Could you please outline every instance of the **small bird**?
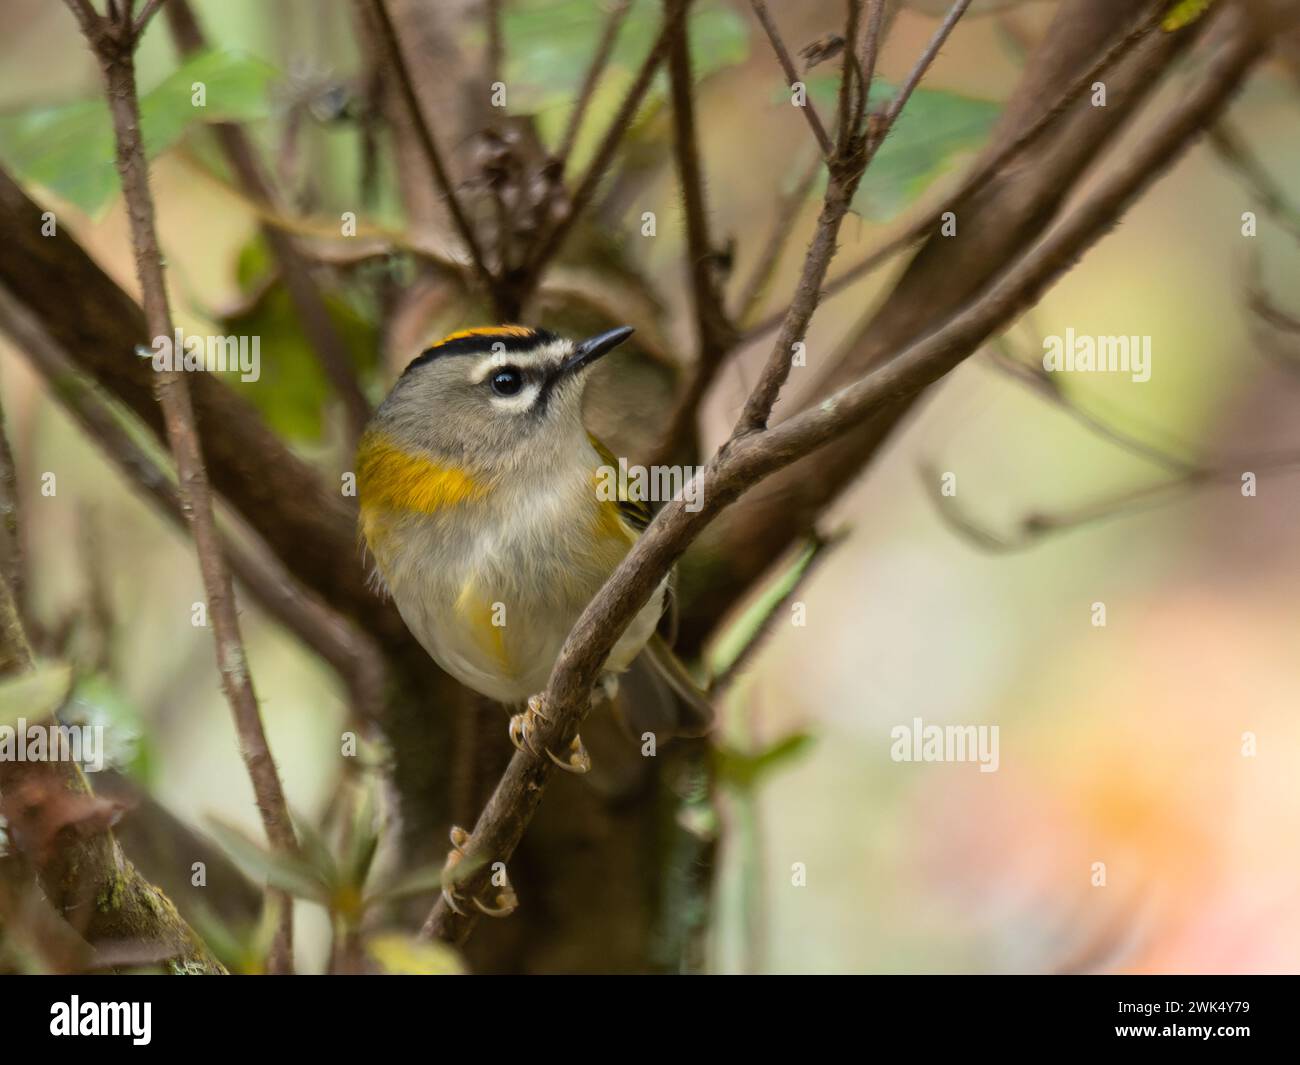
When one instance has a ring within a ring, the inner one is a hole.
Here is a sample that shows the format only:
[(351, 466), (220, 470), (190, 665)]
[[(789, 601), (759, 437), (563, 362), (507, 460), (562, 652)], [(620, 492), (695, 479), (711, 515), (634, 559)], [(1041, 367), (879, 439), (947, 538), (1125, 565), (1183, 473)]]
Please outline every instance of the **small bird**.
[[(412, 633), (442, 669), (473, 690), (516, 709), (508, 730), (516, 747), (540, 756), (532, 741), (542, 709), (537, 698), (573, 624), (649, 523), (651, 511), (643, 501), (601, 498), (598, 468), (617, 464), (613, 455), (583, 427), (581, 405), (590, 366), (633, 334), (626, 326), (577, 342), (538, 328), (510, 325), (455, 332), (427, 349), (409, 364), (370, 422), (360, 441), (356, 467), (361, 530), (382, 582)], [(674, 719), (656, 718), (675, 733), (700, 734), (712, 723), (707, 700), (655, 630), (670, 596), (670, 575), (636, 616), (603, 664), (605, 681), (642, 661), (658, 679), (656, 690), (672, 705)], [(561, 769), (585, 773), (591, 763), (579, 736), (563, 756), (545, 752)]]

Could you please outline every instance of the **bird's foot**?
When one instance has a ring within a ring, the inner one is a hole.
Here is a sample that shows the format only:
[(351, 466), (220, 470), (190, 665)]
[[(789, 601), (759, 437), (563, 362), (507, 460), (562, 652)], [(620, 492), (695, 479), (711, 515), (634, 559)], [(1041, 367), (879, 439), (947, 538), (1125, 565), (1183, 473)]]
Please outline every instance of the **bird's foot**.
[[(448, 854), (443, 871), (442, 898), (457, 915), (465, 916), (465, 896), (458, 891), (452, 873), (464, 857), (464, 849), (470, 838), (468, 833), (458, 826), (452, 826), (450, 833), (451, 849)], [(477, 897), (469, 899), (473, 906), (483, 915), (496, 918), (507, 917), (518, 907), (518, 898), (507, 879), (497, 891), (490, 905)]]
[[(539, 723), (546, 723), (548, 719), (542, 709), (543, 701), (542, 696), (535, 695), (529, 698), (526, 711), (512, 717), (509, 726), (510, 739), (516, 748), (540, 758), (541, 756), (534, 741)], [(588, 772), (591, 767), (591, 759), (579, 736), (575, 735), (569, 746), (566, 756), (562, 758), (548, 749), (544, 749), (545, 755), (558, 767), (565, 771), (580, 774)]]

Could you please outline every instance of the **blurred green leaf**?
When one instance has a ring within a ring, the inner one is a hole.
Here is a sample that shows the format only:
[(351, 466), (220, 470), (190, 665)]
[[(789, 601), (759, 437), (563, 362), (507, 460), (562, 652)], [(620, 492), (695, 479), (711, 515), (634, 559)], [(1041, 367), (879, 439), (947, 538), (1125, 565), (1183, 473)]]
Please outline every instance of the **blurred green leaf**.
[[(518, 0), (505, 8), (503, 23), (509, 80), (512, 85), (527, 86), (528, 111), (535, 113), (559, 106), (564, 120), (589, 67), (606, 24), (607, 14), (588, 0)], [(745, 20), (720, 0), (703, 0), (695, 4), (689, 21), (694, 74), (700, 78), (741, 61), (747, 56), (749, 36)], [(663, 7), (659, 0), (633, 0), (611, 53), (608, 71), (633, 71), (641, 64), (661, 24)], [(593, 107), (592, 120), (599, 120)]]
[[(107, 104), (99, 99), (36, 109), (19, 115), (0, 118), (0, 159), (25, 182), (41, 185), (93, 214), (103, 207), (118, 190), (113, 129)], [(264, 117), (269, 111), (269, 87), (275, 75), (274, 67), (236, 50), (220, 49), (200, 53), (184, 63), (155, 88), (140, 97), (141, 123), (147, 157), (153, 158), (176, 142), (191, 124), (251, 120)], [(193, 85), (201, 82), (206, 88), (206, 105), (198, 108), (192, 103)]]
[(250, 839), (237, 829), (214, 819), (210, 824), (210, 833), (226, 853), (251, 876), (298, 897), (329, 906), (330, 892), (320, 875), (308, 862), (296, 857), (271, 853)]
[[(854, 208), (868, 218), (884, 221), (898, 214), (949, 168), (957, 155), (983, 145), (1001, 112), (1002, 104), (947, 91), (917, 88), (869, 165), (854, 201)], [(807, 80), (810, 97), (826, 116), (834, 111), (838, 90), (838, 75), (821, 75)], [(895, 87), (879, 80), (872, 87), (870, 106), (877, 108), (894, 95)], [(788, 90), (781, 90), (782, 99), (788, 99)]]
[(726, 747), (717, 748), (715, 755), (717, 771), (720, 780), (737, 790), (746, 791), (753, 789), (761, 779), (786, 763), (800, 756), (813, 743), (813, 736), (804, 732), (795, 732), (757, 753), (749, 753)]
[(69, 664), (61, 662), (39, 663), (34, 670), (0, 681), (0, 726), (14, 726), (21, 717), (34, 723), (49, 718), (68, 698), (72, 683), (72, 670)]
[(1162, 22), (1162, 29), (1167, 32), (1174, 32), (1194, 22), (1205, 13), (1212, 4), (1213, 0), (1178, 0), (1167, 12)]
[(79, 678), (75, 686), (70, 704), (62, 716), (66, 722), (105, 726), (105, 762), (109, 767), (126, 773), (139, 783), (146, 786), (150, 784), (154, 767), (154, 748), (139, 707), (119, 689), (107, 674), (98, 673)]
[[(227, 336), (258, 337), (261, 373), (256, 381), (242, 381), (237, 371), (226, 372), (227, 381), (246, 396), (281, 435), (294, 442), (319, 440), (323, 427), (323, 409), (334, 393), (306, 336), (285, 285), (278, 281), (267, 286), (246, 309), (220, 322)], [(324, 293), (326, 309), (353, 362), (353, 367), (362, 377), (375, 370), (380, 341), (375, 326), (335, 293)], [(256, 251), (241, 253), (241, 269), (257, 276)]]
[(341, 882), (339, 869), (328, 844), (309, 818), (295, 810), (292, 815), (300, 843), (303, 859), (315, 872), (331, 892), (336, 891)]

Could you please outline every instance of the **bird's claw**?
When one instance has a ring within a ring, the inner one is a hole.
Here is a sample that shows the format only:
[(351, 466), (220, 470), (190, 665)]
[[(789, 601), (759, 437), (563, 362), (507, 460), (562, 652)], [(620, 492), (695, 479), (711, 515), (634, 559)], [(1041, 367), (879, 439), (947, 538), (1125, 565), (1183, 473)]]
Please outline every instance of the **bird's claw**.
[[(534, 695), (529, 699), (526, 711), (512, 717), (509, 724), (509, 732), (512, 743), (518, 750), (526, 751), (536, 757), (541, 757), (534, 740), (539, 720), (544, 723), (548, 720), (542, 709), (542, 696)], [(543, 750), (545, 754), (559, 769), (578, 774), (584, 774), (591, 769), (591, 759), (579, 736), (575, 735), (564, 758), (558, 756), (548, 748)]]
[[(450, 833), (451, 849), (448, 854), (443, 871), (442, 897), (450, 909), (459, 916), (466, 916), (467, 912), (463, 907), (464, 897), (457, 889), (450, 874), (464, 857), (464, 848), (469, 840), (469, 833), (459, 826), (452, 826)], [(495, 918), (508, 917), (518, 907), (518, 898), (508, 880), (497, 893), (491, 907), (476, 897), (470, 900), (475, 908), (483, 915)]]

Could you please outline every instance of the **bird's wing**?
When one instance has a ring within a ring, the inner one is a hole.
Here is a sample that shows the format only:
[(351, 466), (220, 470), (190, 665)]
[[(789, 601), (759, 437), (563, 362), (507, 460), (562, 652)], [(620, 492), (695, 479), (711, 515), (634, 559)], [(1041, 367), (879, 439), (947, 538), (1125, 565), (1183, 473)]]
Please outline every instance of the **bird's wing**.
[[(653, 515), (650, 506), (646, 501), (634, 500), (626, 497), (626, 493), (620, 493), (619, 497), (610, 503), (618, 508), (621, 519), (638, 535), (648, 526)], [(594, 434), (588, 433), (588, 439), (604, 463), (614, 469), (618, 469), (618, 459)]]

